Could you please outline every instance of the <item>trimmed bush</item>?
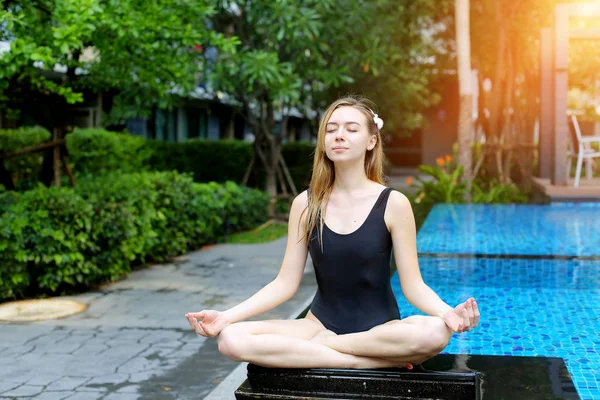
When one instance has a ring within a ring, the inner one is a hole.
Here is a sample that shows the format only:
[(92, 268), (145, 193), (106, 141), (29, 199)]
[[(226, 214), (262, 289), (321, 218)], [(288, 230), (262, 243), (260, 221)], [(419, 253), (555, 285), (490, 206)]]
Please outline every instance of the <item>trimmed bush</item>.
[(309, 187), (312, 172), (313, 164), (313, 159), (315, 147), (312, 143), (302, 142), (296, 142), (294, 143), (286, 143), (282, 148), (282, 155), (288, 167), (297, 190), (301, 191)]
[(144, 138), (123, 133), (112, 132), (100, 129), (75, 129), (73, 133), (66, 135), (67, 146), (69, 153), (69, 160), (75, 173), (99, 175), (108, 173), (119, 172), (126, 173), (144, 171), (153, 150), (146, 145), (146, 139)]
[(75, 188), (47, 188), (41, 185), (35, 189), (10, 198), (6, 193), (0, 194), (0, 199), (6, 206), (0, 216), (0, 299), (13, 298), (77, 290), (118, 279), (129, 273), (133, 264), (148, 261), (164, 261), (205, 244), (220, 240), (225, 232), (227, 220), (230, 230), (247, 229), (265, 221), (267, 214), (268, 197), (265, 193), (237, 186), (234, 182), (202, 184), (193, 182), (191, 176), (170, 172), (145, 172), (130, 174), (110, 174), (83, 182)]
[(25, 216), (14, 213), (6, 213), (0, 217), (0, 300), (5, 299), (16, 298), (25, 296), (25, 291), (29, 287), (30, 283), (27, 260), (27, 254), (25, 250), (24, 236), (22, 232), (28, 222)]
[(247, 167), (252, 157), (252, 145), (246, 142), (231, 140), (212, 141), (197, 139), (193, 139), (184, 142), (176, 143), (151, 140), (147, 141), (146, 145), (153, 150), (148, 164), (151, 169), (163, 171), (168, 170), (175, 170), (182, 173), (191, 173), (195, 182), (206, 182), (213, 181), (218, 182), (233, 181), (238, 183), (242, 181)]
[[(234, 140), (224, 140), (214, 141), (194, 139), (178, 143), (150, 140), (125, 133), (117, 133), (99, 129), (77, 129), (65, 136), (69, 155), (69, 163), (75, 175), (80, 177), (90, 175), (97, 176), (112, 173), (132, 173), (150, 170), (159, 171), (176, 171), (182, 173), (191, 173), (195, 182), (223, 182), (230, 181), (241, 183), (252, 156), (253, 150), (251, 143)], [(308, 187), (312, 169), (312, 157), (314, 145), (302, 142), (283, 144), (282, 153), (298, 191)], [(35, 187), (42, 163), (42, 153), (37, 153), (30, 156), (20, 157), (6, 162), (9, 169), (18, 188), (25, 189)], [(50, 133), (40, 128), (0, 132), (0, 150), (7, 149), (11, 151), (34, 144), (41, 143), (50, 139)], [(262, 188), (262, 170), (260, 162), (256, 161), (248, 186)]]
[[(16, 226), (21, 227), (13, 232), (12, 240), (20, 244), (12, 253), (12, 259), (4, 259), (2, 264), (26, 261), (32, 291), (50, 293), (56, 292), (65, 287), (78, 287), (88, 281), (97, 268), (85, 255), (93, 251), (94, 243), (89, 239), (93, 209), (88, 203), (69, 188), (47, 188), (41, 185), (35, 189), (23, 193), (16, 204), (10, 206), (0, 219), (1, 230)], [(2, 237), (0, 247), (11, 247), (10, 238)], [(15, 219), (16, 215), (21, 219)]]

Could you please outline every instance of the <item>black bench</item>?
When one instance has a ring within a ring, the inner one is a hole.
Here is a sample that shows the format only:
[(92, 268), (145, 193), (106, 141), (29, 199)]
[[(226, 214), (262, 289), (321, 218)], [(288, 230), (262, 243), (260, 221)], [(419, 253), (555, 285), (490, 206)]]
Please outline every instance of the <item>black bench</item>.
[(422, 367), (409, 371), (405, 369), (387, 369), (367, 370), (345, 369), (298, 369), (264, 368), (252, 364), (248, 365), (248, 377), (236, 391), (235, 396), (237, 400), (255, 399), (367, 399), (374, 400), (407, 399), (471, 400), (510, 399), (580, 399), (564, 363), (561, 358), (493, 356), (470, 356), (441, 354), (424, 363)]

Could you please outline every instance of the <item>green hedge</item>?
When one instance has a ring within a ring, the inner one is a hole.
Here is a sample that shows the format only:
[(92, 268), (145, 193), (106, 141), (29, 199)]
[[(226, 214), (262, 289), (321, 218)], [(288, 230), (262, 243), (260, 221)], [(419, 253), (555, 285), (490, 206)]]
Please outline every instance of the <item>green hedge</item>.
[[(42, 163), (43, 156), (41, 152), (34, 153), (17, 157), (3, 161), (7, 171), (11, 174), (13, 181), (17, 188), (24, 189), (34, 187), (37, 182)], [(0, 129), (0, 152), (4, 152), (9, 153), (27, 147), (47, 142), (51, 139), (51, 134), (46, 129), (37, 127), (31, 128), (9, 129)]]
[(312, 172), (313, 162), (313, 158), (315, 147), (313, 144), (304, 142), (297, 142), (295, 143), (286, 143), (282, 148), (282, 155), (290, 171), (290, 173), (298, 191), (301, 191), (309, 187)]
[(69, 154), (69, 161), (73, 170), (78, 174), (92, 174), (96, 175), (114, 172), (128, 173), (133, 172), (139, 172), (145, 169), (152, 154), (152, 148), (148, 147), (144, 138), (123, 133), (112, 132), (100, 129), (75, 129), (74, 132), (66, 135), (67, 147)]
[(146, 146), (152, 149), (152, 155), (148, 162), (149, 168), (156, 170), (176, 170), (180, 172), (192, 173), (195, 181), (200, 182), (214, 181), (219, 182), (232, 181), (241, 183), (248, 165), (252, 157), (252, 145), (246, 142), (231, 140), (212, 141), (196, 139), (178, 143), (150, 140), (146, 140)]
[[(151, 140), (123, 133), (110, 132), (100, 129), (78, 129), (66, 135), (67, 148), (69, 153), (69, 163), (77, 178), (91, 174), (95, 176), (115, 172), (131, 173), (150, 170), (161, 171), (177, 171), (183, 173), (191, 173), (195, 182), (222, 182), (231, 181), (241, 183), (252, 156), (252, 143), (233, 140), (225, 140), (213, 141), (194, 139), (178, 143)], [(282, 154), (288, 166), (297, 189), (302, 190), (308, 186), (312, 169), (312, 154), (315, 147), (309, 143), (288, 143), (282, 146)], [(25, 189), (34, 187), (42, 164), (42, 153), (37, 153), (29, 156), (16, 158), (5, 162), (18, 188)], [(50, 134), (42, 128), (28, 128), (20, 130), (0, 131), (0, 150), (12, 151), (29, 145), (41, 143), (50, 140)], [(248, 181), (250, 186), (262, 188), (262, 184), (260, 162)]]
[(39, 186), (35, 189), (16, 195), (0, 192), (0, 203), (6, 205), (0, 213), (0, 299), (6, 299), (79, 290), (108, 281), (113, 281), (127, 274), (136, 263), (152, 261), (164, 261), (204, 244), (219, 241), (227, 230), (246, 229), (265, 221), (267, 214), (268, 196), (262, 192), (238, 186), (231, 182), (223, 184), (211, 183), (207, 184), (195, 183), (189, 175), (182, 175), (175, 172), (144, 172), (128, 174), (111, 174), (81, 182), (75, 189)]

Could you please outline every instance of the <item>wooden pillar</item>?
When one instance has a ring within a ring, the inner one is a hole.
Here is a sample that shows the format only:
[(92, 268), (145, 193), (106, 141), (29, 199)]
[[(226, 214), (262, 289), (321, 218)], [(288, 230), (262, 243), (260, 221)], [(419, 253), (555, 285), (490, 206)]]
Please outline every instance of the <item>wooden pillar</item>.
[(225, 129), (224, 139), (231, 140), (235, 139), (235, 127), (234, 122), (235, 114), (233, 110), (233, 108), (230, 112)]
[(567, 99), (568, 85), (568, 71), (569, 15), (568, 8), (563, 4), (557, 4), (555, 8), (555, 13), (554, 17), (555, 23), (554, 37), (555, 49), (554, 65), (555, 69), (554, 90), (554, 150), (552, 180), (552, 184), (557, 185), (567, 185), (566, 172), (566, 156), (568, 141)]
[[(53, 148), (53, 164), (54, 182), (55, 186), (59, 187), (61, 182), (60, 181), (60, 162), (61, 164), (60, 155), (60, 146), (55, 144)], [(59, 129), (55, 128), (53, 131), (53, 142), (58, 142), (59, 139), (61, 139)]]
[(103, 91), (99, 91), (97, 95), (97, 117), (95, 122), (95, 127), (101, 127), (102, 125), (103, 102), (102, 92)]
[(540, 112), (539, 157), (539, 177), (549, 179), (551, 179), (552, 175), (554, 140), (554, 124), (553, 111), (554, 107), (553, 80), (553, 59), (554, 55), (553, 48), (553, 34), (551, 28), (545, 28), (541, 30), (540, 41)]

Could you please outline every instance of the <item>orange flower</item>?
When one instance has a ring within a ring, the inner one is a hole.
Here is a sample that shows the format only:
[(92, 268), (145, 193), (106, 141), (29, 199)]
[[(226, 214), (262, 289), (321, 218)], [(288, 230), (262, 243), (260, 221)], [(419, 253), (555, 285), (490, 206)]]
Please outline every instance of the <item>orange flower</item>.
[(439, 167), (443, 167), (445, 163), (445, 161), (443, 157), (438, 157), (440, 158), (436, 158), (436, 163)]
[(446, 155), (445, 158), (446, 163), (450, 163), (452, 161), (452, 157), (450, 155)]
[(413, 177), (410, 176), (406, 178), (406, 182), (408, 185), (412, 185), (413, 183)]

